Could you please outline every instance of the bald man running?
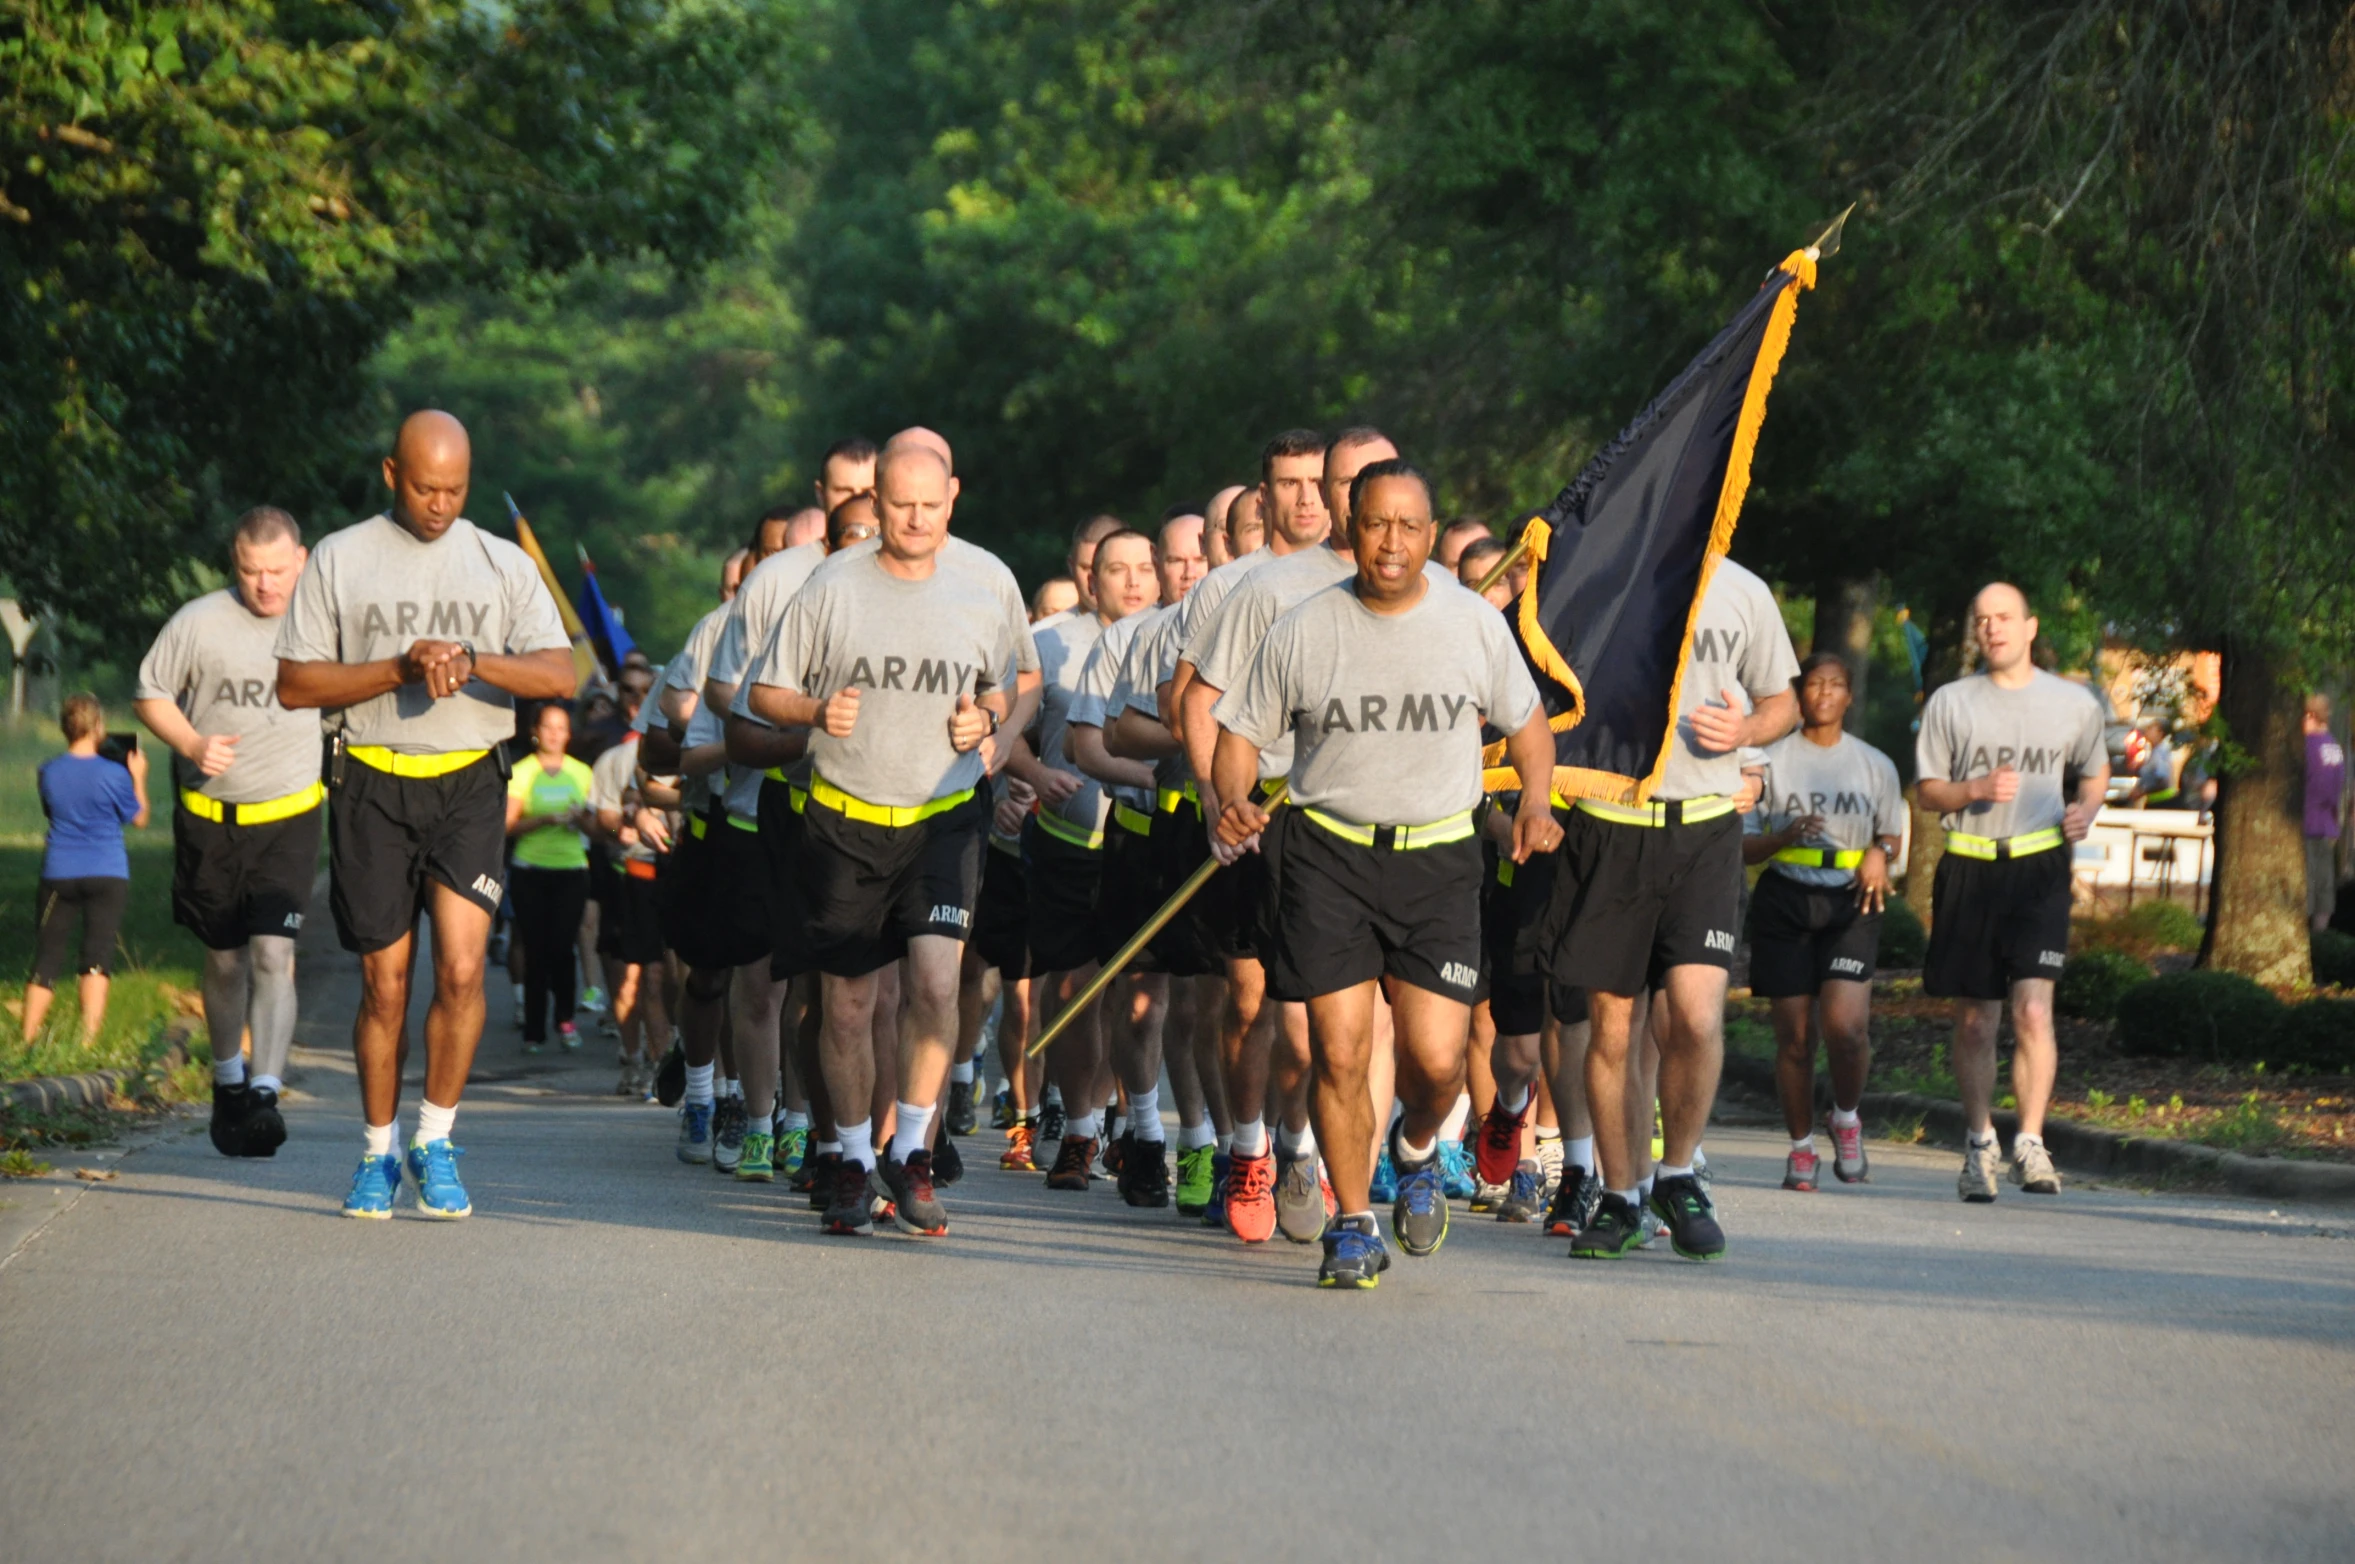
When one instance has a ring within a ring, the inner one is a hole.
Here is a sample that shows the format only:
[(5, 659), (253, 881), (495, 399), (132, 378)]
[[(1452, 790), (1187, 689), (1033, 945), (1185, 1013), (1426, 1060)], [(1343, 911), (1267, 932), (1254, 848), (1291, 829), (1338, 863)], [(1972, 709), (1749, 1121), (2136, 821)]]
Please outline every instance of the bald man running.
[(330, 763), (331, 907), (343, 947), (360, 955), (363, 991), (353, 1036), (366, 1120), (365, 1151), (342, 1209), (348, 1217), (388, 1218), (404, 1165), (395, 1152), (401, 1055), (409, 1004), (415, 922), (431, 916), (435, 990), (426, 1018), (426, 1090), (405, 1164), (422, 1214), (455, 1220), (472, 1212), (449, 1135), (482, 1029), (484, 948), (502, 893), (505, 789), (499, 746), (515, 733), (514, 700), (569, 697), (575, 677), (566, 631), (531, 559), (513, 544), (482, 532), (461, 515), (470, 484), (471, 448), (464, 426), (445, 412), (421, 411), (405, 420), (382, 475), (392, 497), (389, 511), (322, 539), (298, 583), (277, 642), (279, 700), (289, 709), (324, 708), (335, 747)]

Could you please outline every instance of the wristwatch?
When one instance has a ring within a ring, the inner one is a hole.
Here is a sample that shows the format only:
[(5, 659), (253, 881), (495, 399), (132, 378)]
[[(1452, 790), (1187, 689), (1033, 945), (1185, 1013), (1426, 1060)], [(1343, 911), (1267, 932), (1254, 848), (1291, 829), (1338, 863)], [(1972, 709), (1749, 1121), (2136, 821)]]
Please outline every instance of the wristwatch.
[(995, 736), (1001, 728), (1003, 719), (995, 708), (984, 707), (980, 708), (989, 718), (988, 736)]

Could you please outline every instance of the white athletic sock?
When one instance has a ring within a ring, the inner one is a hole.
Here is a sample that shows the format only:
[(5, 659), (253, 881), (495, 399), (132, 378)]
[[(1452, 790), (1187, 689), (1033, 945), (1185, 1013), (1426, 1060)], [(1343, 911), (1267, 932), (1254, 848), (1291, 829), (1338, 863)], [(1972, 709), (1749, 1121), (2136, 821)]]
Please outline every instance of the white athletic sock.
[(1707, 1158), (1702, 1147), (1696, 1146), (1693, 1156), (1692, 1167), (1696, 1170), (1706, 1169), (1707, 1165)]
[(233, 1055), (226, 1059), (214, 1059), (213, 1065), (215, 1084), (232, 1085), (243, 1083), (246, 1077), (245, 1063), (242, 1055)]
[(1117, 1141), (1128, 1131), (1129, 1119), (1127, 1115), (1117, 1113), (1112, 1116), (1109, 1134), (1111, 1140)]
[(1409, 1144), (1402, 1133), (1395, 1137), (1396, 1148), (1394, 1165), (1403, 1168), (1419, 1168), (1429, 1163), (1436, 1154), (1437, 1139), (1418, 1147)]
[(807, 1131), (811, 1123), (810, 1115), (805, 1111), (789, 1110), (782, 1117), (780, 1133), (789, 1133), (796, 1130)]
[(871, 1172), (876, 1165), (871, 1141), (872, 1119), (837, 1126), (842, 1155), (846, 1161), (854, 1161)]
[(1793, 1155), (1803, 1153), (1812, 1155), (1815, 1149), (1812, 1133), (1804, 1137), (1793, 1139), (1791, 1143), (1791, 1148)]
[(741, 1100), (743, 1096), (742, 1086), (740, 1078), (725, 1078), (724, 1086), (721, 1095), (731, 1099)]
[(397, 1141), (398, 1122), (397, 1118), (384, 1126), (364, 1125), (366, 1155), (380, 1157), (393, 1154)]
[(839, 1140), (821, 1140), (816, 1143), (815, 1150), (817, 1155), (832, 1154), (840, 1155), (841, 1150), (841, 1144)]
[(436, 1141), (447, 1140), (450, 1136), (457, 1110), (455, 1106), (444, 1107), (423, 1099), (420, 1104), (417, 1127), (413, 1144), (428, 1145)]
[(2015, 1135), (2014, 1148), (2015, 1156), (2022, 1144), (2042, 1146), (2044, 1138), (2040, 1135), (2020, 1132)]
[(283, 1083), (277, 1075), (264, 1074), (253, 1077), (249, 1084), (257, 1092), (265, 1090), (275, 1093), (283, 1091)]
[(1139, 1141), (1153, 1143), (1166, 1142), (1166, 1129), (1162, 1123), (1156, 1086), (1153, 1090), (1131, 1095), (1129, 1122), (1132, 1135)]
[(1563, 1139), (1560, 1127), (1549, 1129), (1539, 1126), (1535, 1132), (1535, 1139), (1541, 1147), (1546, 1143), (1551, 1142), (1559, 1144)]
[(936, 1110), (931, 1106), (919, 1106), (900, 1099), (896, 1104), (895, 1127), (890, 1146), (890, 1155), (894, 1161), (903, 1162), (914, 1152), (927, 1149), (929, 1127)]
[(746, 1134), (773, 1134), (774, 1119), (772, 1114), (767, 1112), (755, 1113), (747, 1111)]
[(1305, 1126), (1297, 1133), (1287, 1127), (1279, 1126), (1279, 1146), (1286, 1159), (1293, 1160), (1314, 1155), (1316, 1148), (1313, 1126)]
[(1852, 1129), (1860, 1127), (1860, 1116), (1857, 1111), (1841, 1109), (1835, 1106), (1829, 1118), (1834, 1129)]
[(1638, 1188), (1626, 1190), (1609, 1190), (1608, 1193), (1618, 1196), (1631, 1207), (1642, 1207), (1646, 1202), (1648, 1192), (1640, 1186)]
[(1239, 1157), (1257, 1158), (1267, 1153), (1267, 1139), (1264, 1121), (1258, 1118), (1237, 1122), (1230, 1140), (1232, 1155)]
[(1063, 1105), (1063, 1098), (1058, 1086), (1050, 1084), (1046, 1089), (1042, 1099), (1042, 1103), (1058, 1105)]
[(1659, 1171), (1655, 1165), (1655, 1172), (1640, 1179), (1635, 1191), (1646, 1203), (1653, 1190)]
[(1656, 1164), (1652, 1180), (1647, 1181), (1646, 1195), (1651, 1192), (1651, 1188), (1659, 1182), (1674, 1178), (1693, 1176), (1694, 1170), (1692, 1165), (1672, 1165), (1662, 1163)]
[(972, 1084), (976, 1075), (974, 1060), (952, 1064), (951, 1081)]
[(1989, 1130), (1983, 1133), (1973, 1130), (1966, 1130), (1966, 1137), (1968, 1144), (1982, 1148), (1996, 1144), (1998, 1138), (1991, 1127)]
[(1217, 1138), (1209, 1120), (1205, 1117), (1199, 1124), (1180, 1126), (1179, 1142), (1182, 1149), (1193, 1150), (1206, 1146), (1216, 1146)]
[(714, 1081), (716, 1066), (711, 1064), (700, 1066), (688, 1065), (686, 1072), (686, 1088), (684, 1102), (689, 1105), (711, 1105), (714, 1101)]
[(1101, 1133), (1102, 1124), (1100, 1111), (1093, 1111), (1083, 1115), (1066, 1115), (1066, 1138), (1076, 1140), (1097, 1139)]
[(1467, 1092), (1461, 1094), (1443, 1122), (1440, 1133), (1446, 1139), (1460, 1139), (1469, 1116), (1471, 1107), (1471, 1096)]
[(1509, 1115), (1518, 1115), (1526, 1109), (1532, 1099), (1534, 1090), (1533, 1083), (1526, 1083), (1510, 1098), (1500, 1091), (1497, 1099), (1498, 1107)]
[(1378, 1231), (1373, 1214), (1370, 1209), (1364, 1211), (1341, 1213), (1338, 1220), (1344, 1224), (1363, 1224), (1363, 1231)]
[(1564, 1139), (1565, 1160), (1592, 1175), (1595, 1170), (1595, 1150), (1594, 1137), (1590, 1135), (1582, 1137)]
[(1226, 1134), (1214, 1136), (1212, 1143), (1216, 1153), (1223, 1154), (1231, 1154), (1235, 1137), (1232, 1131)]

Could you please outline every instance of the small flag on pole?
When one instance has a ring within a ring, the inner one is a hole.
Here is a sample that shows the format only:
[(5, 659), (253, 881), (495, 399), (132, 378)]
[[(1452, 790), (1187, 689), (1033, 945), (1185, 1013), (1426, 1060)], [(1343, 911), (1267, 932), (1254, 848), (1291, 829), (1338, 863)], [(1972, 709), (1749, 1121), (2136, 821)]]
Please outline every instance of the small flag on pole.
[(583, 581), (579, 596), (579, 612), (589, 638), (610, 677), (617, 677), (624, 658), (636, 647), (618, 612), (610, 606), (603, 595), (594, 564), (584, 547), (576, 542), (576, 554), (583, 572)]
[(576, 672), (576, 692), (590, 682), (597, 670), (596, 655), (590, 644), (586, 629), (560, 584), (534, 533), (511, 495), (506, 494), (505, 499), (516, 533), (517, 543), (531, 558), (558, 609), (572, 647)]

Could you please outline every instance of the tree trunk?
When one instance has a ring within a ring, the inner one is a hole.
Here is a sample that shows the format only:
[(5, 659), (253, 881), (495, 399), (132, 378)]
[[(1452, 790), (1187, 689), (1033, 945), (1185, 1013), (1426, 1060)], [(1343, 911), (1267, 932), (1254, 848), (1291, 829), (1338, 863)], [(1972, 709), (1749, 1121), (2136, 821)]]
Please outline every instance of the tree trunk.
[(1840, 655), (1847, 668), (1853, 698), (1843, 726), (1851, 733), (1862, 733), (1866, 714), (1867, 681), (1870, 665), (1874, 618), (1878, 597), (1877, 577), (1833, 579), (1820, 584), (1816, 597), (1815, 626), (1811, 651), (1832, 651)]
[(1943, 829), (1940, 815), (1921, 806), (1917, 785), (1910, 785), (1903, 791), (1910, 814), (1911, 839), (1904, 871), (1903, 892), (1908, 905), (1915, 911), (1926, 930), (1932, 925), (1934, 915), (1932, 891), (1937, 865), (1944, 852)]
[(2221, 659), (2220, 706), (2234, 763), (2223, 767), (2217, 806), (2211, 913), (2200, 964), (2240, 973), (2266, 984), (2304, 986), (2311, 982), (2310, 936), (2306, 920), (2301, 810), (2303, 778), (2302, 692), (2287, 679), (2279, 659), (2262, 648), (2229, 641)]

